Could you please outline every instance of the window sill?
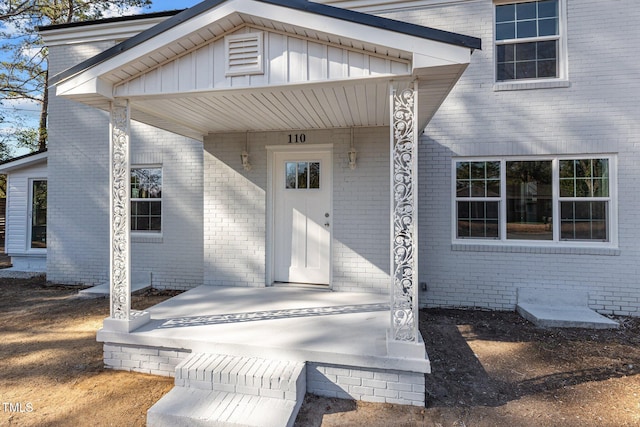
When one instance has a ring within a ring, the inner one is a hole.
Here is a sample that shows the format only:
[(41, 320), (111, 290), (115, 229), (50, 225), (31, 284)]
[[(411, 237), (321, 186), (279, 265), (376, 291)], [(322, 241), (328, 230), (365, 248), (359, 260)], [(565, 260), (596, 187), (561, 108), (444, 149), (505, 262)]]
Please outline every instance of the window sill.
[(565, 246), (544, 246), (532, 245), (528, 246), (522, 245), (504, 245), (469, 243), (453, 243), (451, 247), (452, 251), (475, 252), (521, 253), (536, 254), (556, 254), (579, 255), (619, 256), (621, 252), (620, 248), (608, 247), (587, 247)]
[(494, 83), (493, 88), (494, 92), (503, 91), (528, 90), (540, 89), (563, 88), (567, 88), (571, 86), (570, 80), (559, 80), (543, 81), (537, 80), (539, 81), (522, 81), (504, 82)]
[(163, 235), (161, 234), (132, 233), (131, 234), (131, 243), (163, 243)]

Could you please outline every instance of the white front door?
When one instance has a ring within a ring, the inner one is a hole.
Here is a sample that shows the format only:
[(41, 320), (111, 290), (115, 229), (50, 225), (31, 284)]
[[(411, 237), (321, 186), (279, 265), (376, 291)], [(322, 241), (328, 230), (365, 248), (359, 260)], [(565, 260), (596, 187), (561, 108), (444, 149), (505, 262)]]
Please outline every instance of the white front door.
[(274, 198), (273, 202), (274, 222), (274, 282), (282, 282), (320, 284), (329, 284), (330, 279), (331, 209), (332, 175), (331, 152), (325, 151), (306, 151), (300, 152), (274, 152)]

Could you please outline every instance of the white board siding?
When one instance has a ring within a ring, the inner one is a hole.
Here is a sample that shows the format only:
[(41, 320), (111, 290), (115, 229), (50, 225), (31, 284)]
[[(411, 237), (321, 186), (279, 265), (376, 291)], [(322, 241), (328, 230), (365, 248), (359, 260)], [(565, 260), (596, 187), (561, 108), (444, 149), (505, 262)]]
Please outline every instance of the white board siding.
[[(5, 243), (5, 250), (9, 255), (20, 254), (24, 254), (31, 251), (28, 240), (29, 234), (29, 215), (30, 192), (31, 180), (36, 179), (47, 179), (47, 167), (45, 163), (14, 171), (8, 173), (7, 184), (6, 232)], [(42, 253), (41, 249), (35, 252)]]
[(248, 32), (264, 31), (265, 74), (234, 76), (227, 76), (224, 38), (219, 38), (146, 72), (137, 75), (114, 89), (116, 96), (133, 96), (191, 92), (246, 87), (255, 87), (316, 81), (371, 77), (392, 74), (405, 75), (411, 72), (409, 61), (381, 55), (375, 55), (342, 46), (319, 42), (286, 34), (246, 27), (232, 34), (240, 34)]

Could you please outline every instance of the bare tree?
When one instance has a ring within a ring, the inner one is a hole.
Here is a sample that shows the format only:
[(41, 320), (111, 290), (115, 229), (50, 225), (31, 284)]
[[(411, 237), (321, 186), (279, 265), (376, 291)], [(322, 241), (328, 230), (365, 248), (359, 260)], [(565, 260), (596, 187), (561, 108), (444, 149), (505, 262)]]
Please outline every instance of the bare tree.
[[(107, 12), (118, 12), (122, 13), (135, 7), (143, 8), (151, 5), (151, 0), (20, 0), (16, 1), (8, 0), (0, 3), (0, 69), (0, 105), (9, 102), (30, 101), (40, 105), (40, 116), (38, 128), (34, 130), (22, 125), (20, 119), (14, 119), (15, 132), (3, 137), (12, 139), (16, 143), (32, 150), (41, 150), (46, 148), (48, 107), (48, 52), (37, 32), (37, 27), (98, 19), (103, 18)], [(0, 140), (0, 144), (5, 145), (7, 141)]]

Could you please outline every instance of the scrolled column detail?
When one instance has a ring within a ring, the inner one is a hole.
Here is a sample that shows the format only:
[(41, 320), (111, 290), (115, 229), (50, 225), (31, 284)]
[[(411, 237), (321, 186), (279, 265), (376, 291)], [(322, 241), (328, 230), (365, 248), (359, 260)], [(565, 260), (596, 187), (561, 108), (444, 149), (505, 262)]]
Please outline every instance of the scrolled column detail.
[(130, 320), (130, 221), (129, 217), (130, 191), (129, 125), (130, 121), (129, 106), (127, 102), (112, 103), (111, 112), (110, 169), (110, 204), (111, 208), (110, 217), (110, 229), (111, 235), (110, 258), (111, 318), (122, 320)]
[(416, 170), (417, 153), (416, 122), (416, 90), (407, 89), (399, 92), (392, 90), (392, 135), (391, 160), (392, 164), (391, 177), (392, 208), (391, 229), (392, 286), (391, 293), (391, 338), (396, 341), (417, 342), (418, 338), (417, 261), (417, 208), (416, 191), (417, 187)]

